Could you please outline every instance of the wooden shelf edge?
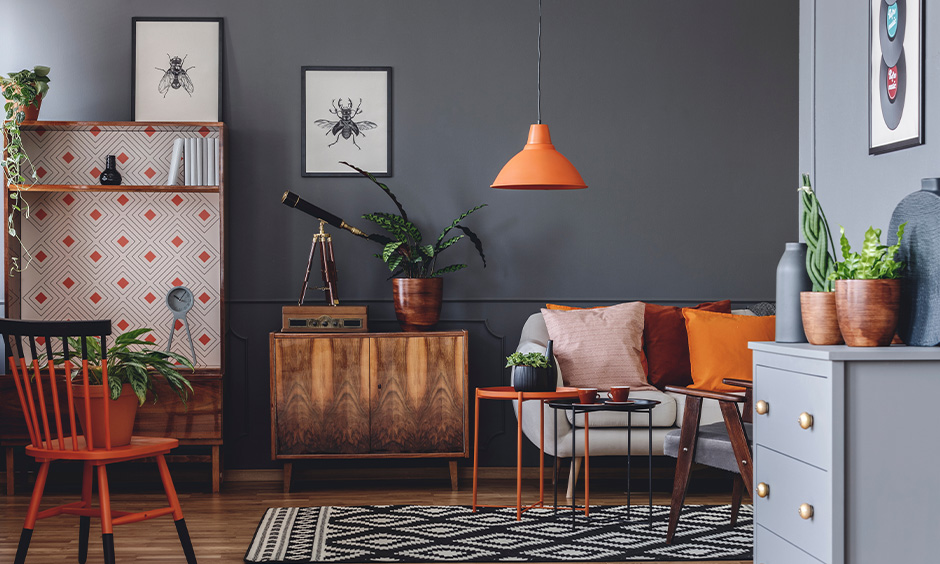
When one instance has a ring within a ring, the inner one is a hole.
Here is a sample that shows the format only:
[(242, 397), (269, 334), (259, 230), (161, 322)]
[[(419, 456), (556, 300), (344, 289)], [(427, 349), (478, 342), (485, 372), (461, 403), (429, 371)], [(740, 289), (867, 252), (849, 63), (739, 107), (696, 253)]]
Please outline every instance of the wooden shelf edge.
[(62, 127), (89, 128), (97, 126), (100, 127), (137, 127), (144, 129), (149, 126), (160, 127), (189, 127), (202, 126), (220, 128), (224, 126), (224, 122), (183, 122), (161, 121), (41, 121), (23, 121), (20, 126), (23, 130), (35, 129), (41, 127)]
[(29, 186), (17, 185), (8, 185), (8, 191), (19, 191), (24, 193), (37, 192), (146, 192), (173, 193), (220, 193), (220, 186), (149, 185), (119, 185), (115, 186), (95, 185), (45, 185), (37, 184)]

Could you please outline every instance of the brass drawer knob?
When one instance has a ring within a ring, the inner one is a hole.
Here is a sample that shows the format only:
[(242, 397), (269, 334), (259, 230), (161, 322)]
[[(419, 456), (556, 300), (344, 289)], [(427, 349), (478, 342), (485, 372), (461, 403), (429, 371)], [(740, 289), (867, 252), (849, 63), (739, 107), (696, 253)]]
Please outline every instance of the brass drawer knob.
[(813, 506), (807, 503), (800, 504), (799, 511), (800, 517), (805, 520), (812, 518), (814, 514), (814, 510)]
[(769, 411), (769, 405), (765, 400), (761, 400), (755, 403), (755, 410), (758, 414), (763, 415), (767, 414)]
[(804, 429), (810, 429), (814, 423), (814, 419), (812, 415), (804, 411), (799, 417), (798, 421), (801, 428)]
[(756, 487), (757, 495), (762, 498), (766, 498), (769, 494), (769, 486), (763, 482), (759, 482)]

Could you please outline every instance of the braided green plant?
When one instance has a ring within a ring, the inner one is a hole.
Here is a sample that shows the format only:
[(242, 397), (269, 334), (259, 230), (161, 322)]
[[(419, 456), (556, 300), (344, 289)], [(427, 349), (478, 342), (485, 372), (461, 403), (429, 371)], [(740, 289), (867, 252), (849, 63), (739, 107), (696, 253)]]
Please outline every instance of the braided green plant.
[(833, 283), (829, 276), (835, 270), (835, 248), (828, 222), (817, 197), (812, 188), (809, 174), (803, 173), (800, 189), (802, 202), (801, 221), (801, 229), (807, 247), (806, 264), (806, 269), (813, 286), (813, 291), (820, 292), (833, 292)]

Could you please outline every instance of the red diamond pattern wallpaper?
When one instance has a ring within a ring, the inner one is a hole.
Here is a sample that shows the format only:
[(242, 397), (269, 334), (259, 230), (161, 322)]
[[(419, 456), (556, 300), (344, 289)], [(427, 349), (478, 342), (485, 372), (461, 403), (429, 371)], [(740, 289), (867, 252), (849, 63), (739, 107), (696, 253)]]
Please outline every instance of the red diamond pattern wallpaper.
[[(219, 138), (219, 129), (200, 126), (96, 126), (90, 129), (61, 129), (52, 125), (23, 131), (22, 135), (25, 151), (30, 155), (39, 155), (33, 162), (40, 184), (73, 185), (98, 184), (106, 156), (114, 154), (118, 163), (117, 167), (126, 185), (161, 185), (166, 183), (170, 165), (173, 143), (176, 138), (194, 137)], [(184, 184), (182, 167), (176, 184)], [(55, 135), (49, 134), (54, 129)]]
[[(165, 295), (173, 286), (184, 285), (194, 292), (195, 304), (188, 315), (198, 366), (217, 367), (221, 365), (221, 230), (218, 194), (189, 193), (185, 194), (88, 192), (84, 193), (37, 193), (30, 196), (31, 218), (22, 222), (22, 240), (34, 257), (30, 266), (21, 274), (19, 307), (23, 319), (112, 319), (115, 335), (129, 328), (148, 327), (153, 329), (147, 340), (166, 346), (173, 319), (165, 303)], [(174, 351), (189, 356), (185, 329), (178, 323), (173, 344)]]

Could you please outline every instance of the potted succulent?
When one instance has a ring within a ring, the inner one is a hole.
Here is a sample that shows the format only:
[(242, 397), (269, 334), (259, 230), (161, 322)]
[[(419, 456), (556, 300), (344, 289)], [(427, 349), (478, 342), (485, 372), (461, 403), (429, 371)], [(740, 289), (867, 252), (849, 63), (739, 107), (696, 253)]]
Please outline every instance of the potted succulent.
[[(137, 410), (146, 401), (148, 392), (152, 394), (154, 403), (159, 399), (153, 389), (153, 375), (160, 374), (185, 405), (193, 389), (191, 383), (179, 371), (180, 366), (193, 370), (193, 363), (182, 355), (153, 348), (153, 343), (138, 338), (152, 329), (141, 328), (120, 334), (107, 352), (108, 389), (111, 402), (109, 409), (112, 446), (123, 446), (130, 442)], [(92, 435), (95, 445), (104, 445), (103, 392), (101, 387), (89, 388), (92, 419)], [(89, 385), (100, 385), (102, 381), (101, 345), (97, 339), (87, 339)], [(77, 398), (85, 398), (81, 368), (72, 371), (73, 395)], [(81, 343), (78, 339), (69, 339), (70, 350), (73, 357), (80, 357)], [(85, 409), (77, 409), (82, 428), (86, 428)], [(56, 355), (55, 364), (64, 364), (61, 353)]]
[(881, 230), (871, 227), (866, 231), (861, 253), (853, 253), (844, 232), (844, 228), (840, 227), (843, 261), (837, 263), (830, 277), (835, 283), (835, 295), (838, 323), (846, 344), (850, 346), (888, 346), (895, 336), (899, 315), (900, 281), (906, 263), (895, 259), (903, 234), (906, 222), (898, 227), (896, 244), (891, 246), (880, 245)]
[[(397, 207), (399, 214), (377, 212), (361, 216), (385, 230), (391, 237), (380, 237), (379, 242), (384, 245), (382, 252), (375, 255), (386, 263), (393, 279), (393, 294), (396, 317), (404, 331), (427, 331), (437, 324), (440, 315), (443, 283), (441, 275), (467, 268), (466, 264), (439, 265), (438, 260), (441, 253), (466, 237), (473, 243), (485, 266), (486, 262), (481, 239), (471, 230), (460, 223), (470, 215), (487, 204), (471, 208), (452, 221), (432, 243), (425, 244), (421, 231), (408, 217), (403, 207), (387, 186), (376, 179), (372, 174), (343, 161), (343, 164), (357, 171), (377, 185), (390, 197)], [(453, 230), (459, 230), (463, 234), (447, 237)]]
[[(15, 214), (22, 211), (28, 218), (28, 207), (22, 199), (20, 188), (34, 184), (37, 180), (36, 173), (23, 147), (20, 128), (23, 121), (33, 121), (37, 119), (42, 100), (49, 88), (49, 67), (37, 66), (31, 70), (25, 69), (6, 76), (0, 76), (0, 92), (6, 100), (4, 106), (3, 141), (4, 151), (1, 162), (7, 183), (19, 187), (10, 193), (10, 211), (7, 229), (11, 236), (16, 237)], [(17, 257), (12, 257), (13, 270), (21, 270)], [(28, 255), (28, 250), (23, 252)]]
[(507, 357), (506, 367), (512, 367), (511, 380), (514, 390), (522, 392), (534, 392), (555, 391), (556, 383), (551, 370), (551, 365), (547, 356), (539, 352), (524, 353), (515, 352)]
[(807, 247), (806, 262), (806, 270), (813, 286), (812, 291), (800, 293), (800, 299), (802, 323), (808, 342), (814, 345), (835, 345), (844, 343), (838, 324), (833, 286), (830, 276), (835, 268), (835, 248), (828, 222), (820, 203), (812, 187), (809, 175), (804, 173), (802, 177), (802, 184), (799, 189), (802, 201), (801, 218), (801, 231)]

